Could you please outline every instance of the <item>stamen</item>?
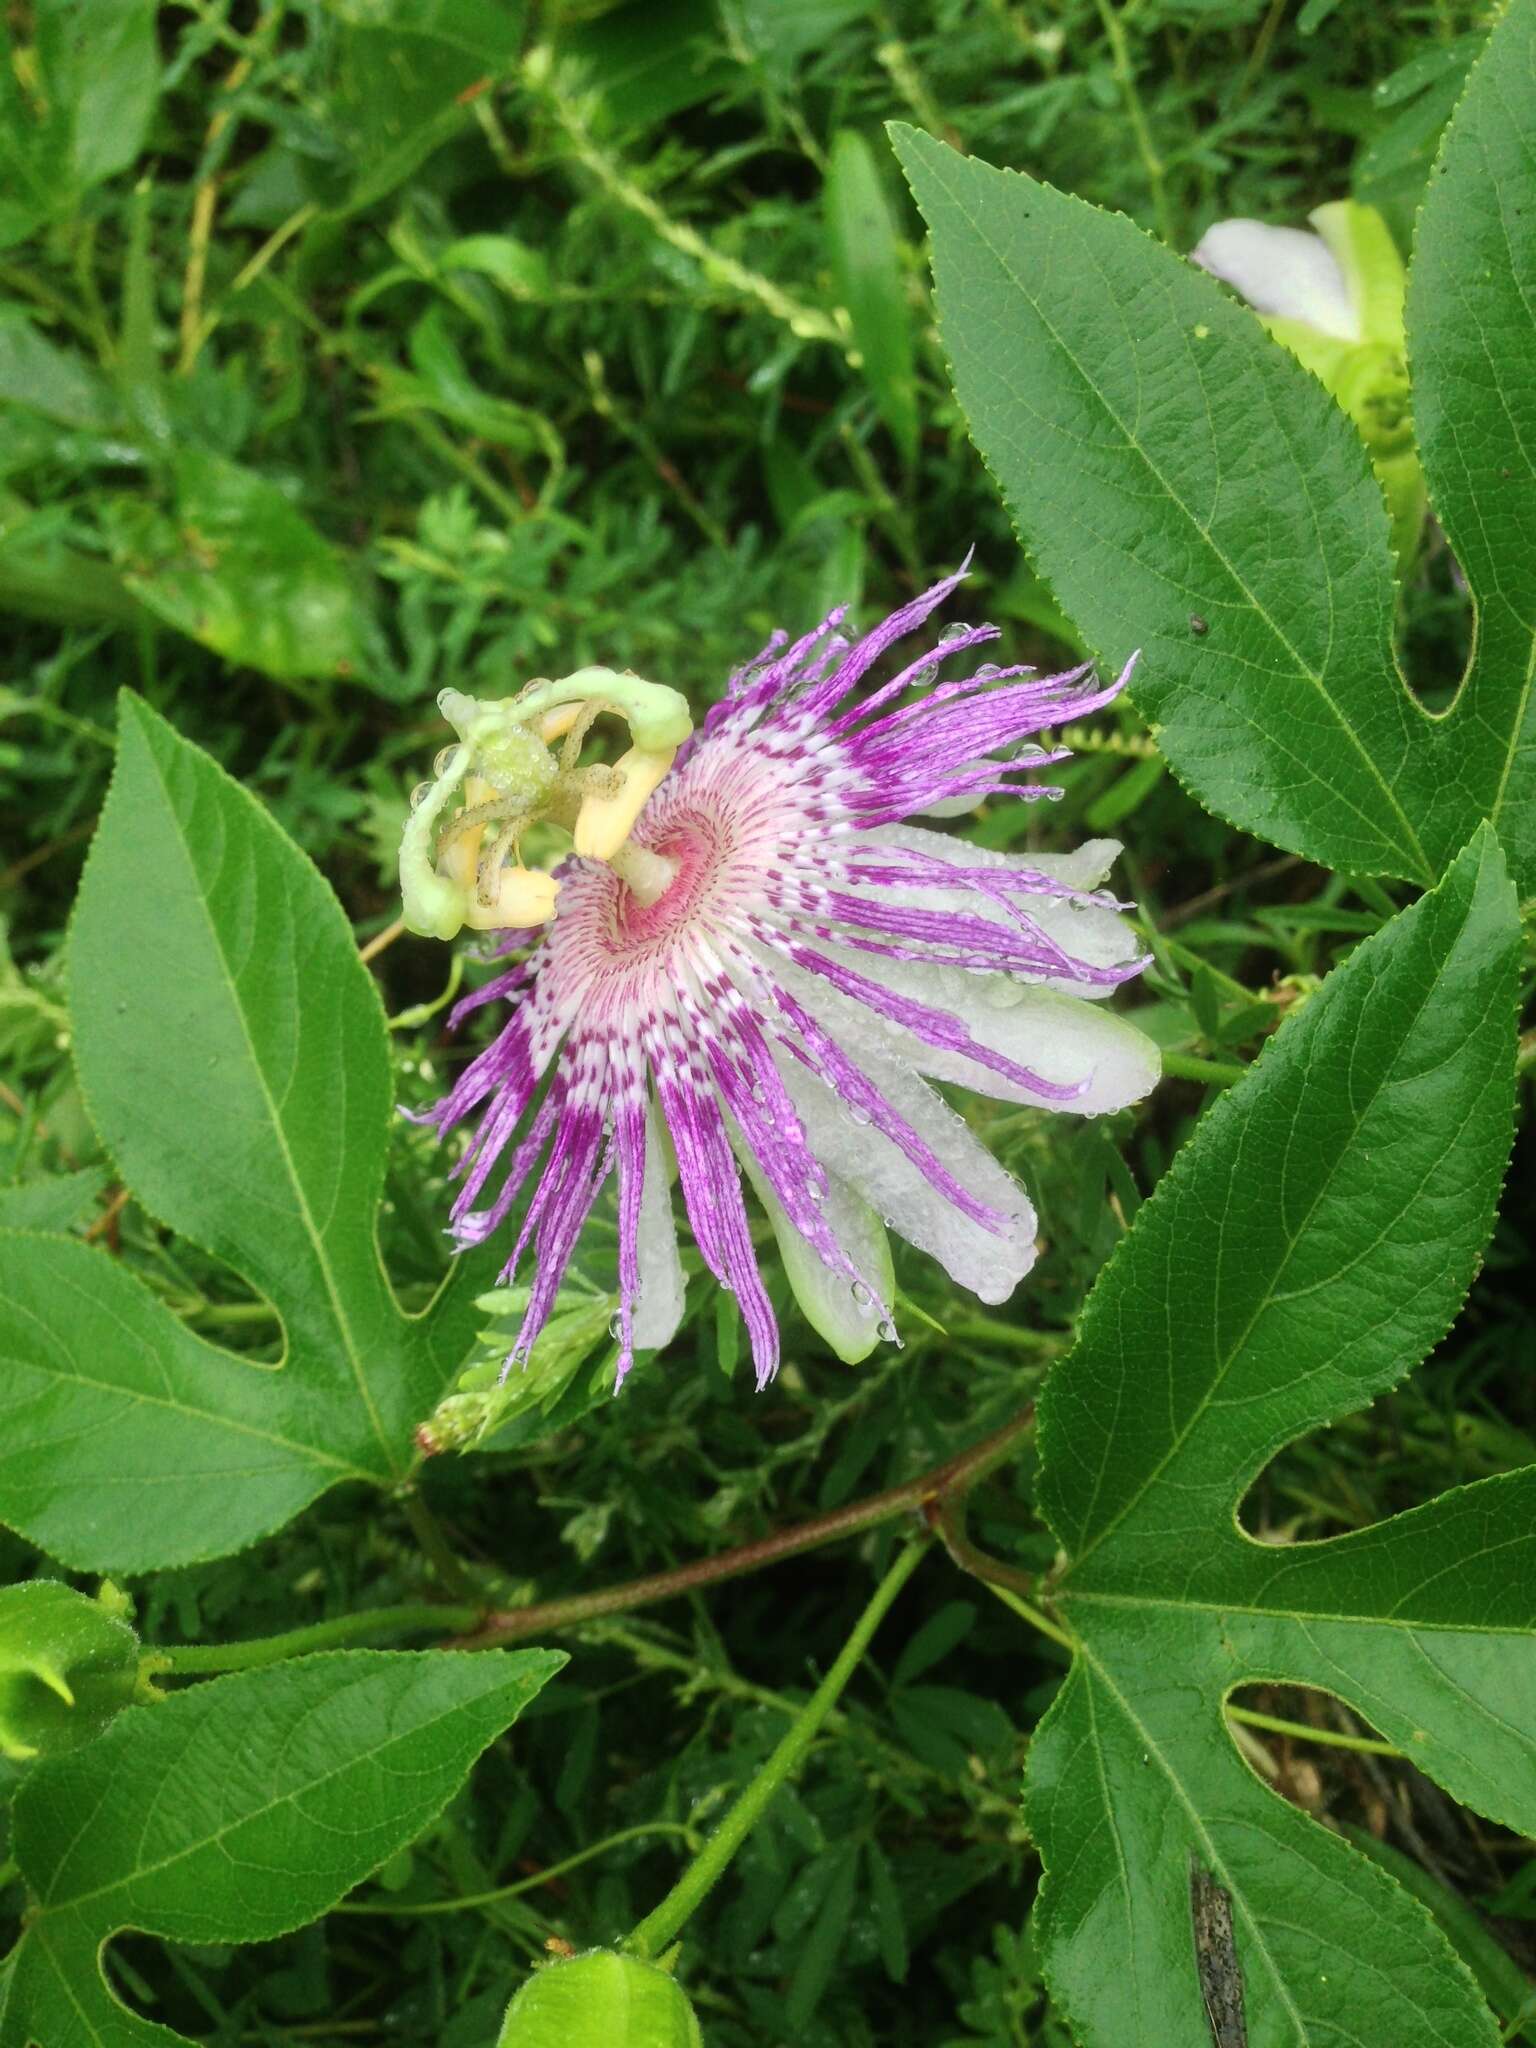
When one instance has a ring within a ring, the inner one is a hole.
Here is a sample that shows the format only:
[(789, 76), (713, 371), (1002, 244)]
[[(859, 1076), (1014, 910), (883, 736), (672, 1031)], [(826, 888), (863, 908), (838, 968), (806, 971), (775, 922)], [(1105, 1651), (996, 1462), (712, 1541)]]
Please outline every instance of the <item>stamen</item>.
[[(693, 728), (686, 701), (678, 691), (627, 673), (592, 666), (557, 680), (538, 678), (513, 699), (486, 702), (449, 688), (439, 694), (439, 707), (458, 733), (460, 744), (437, 757), (434, 782), (420, 791), (402, 837), (401, 874), (407, 926), (424, 935), (450, 939), (465, 924), (476, 930), (525, 929), (544, 923), (553, 913), (559, 885), (550, 875), (503, 862), (517, 854), (522, 833), (541, 817), (571, 827), (578, 855), (609, 862), (626, 847), (631, 829)], [(634, 743), (616, 765), (579, 766), (580, 750), (594, 721), (606, 713), (624, 718)], [(676, 863), (636, 848), (630, 885), (642, 902), (656, 901), (675, 877)], [(451, 799), (462, 787), (463, 808), (445, 820)], [(561, 742), (559, 762), (550, 748)]]
[(583, 797), (573, 833), (576, 852), (583, 857), (611, 862), (627, 840), (640, 812), (671, 766), (677, 749), (671, 747), (654, 753), (634, 746), (614, 765), (622, 779), (617, 787), (606, 792), (591, 790)]

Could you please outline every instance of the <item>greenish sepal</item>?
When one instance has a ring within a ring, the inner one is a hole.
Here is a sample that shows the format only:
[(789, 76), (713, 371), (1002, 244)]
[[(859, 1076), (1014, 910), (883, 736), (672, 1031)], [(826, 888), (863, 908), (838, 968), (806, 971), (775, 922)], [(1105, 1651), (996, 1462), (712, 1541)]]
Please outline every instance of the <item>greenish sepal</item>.
[(1319, 206), (1310, 215), (1311, 223), (1338, 263), (1358, 319), (1361, 341), (1387, 344), (1401, 357), (1406, 351), (1404, 316), (1406, 270), (1385, 219), (1376, 208), (1351, 199)]
[(894, 1300), (894, 1270), (887, 1232), (877, 1214), (843, 1182), (834, 1179), (821, 1209), (826, 1223), (871, 1284), (867, 1286), (829, 1268), (796, 1227), (743, 1146), (737, 1155), (771, 1224), (789, 1286), (806, 1319), (841, 1361), (856, 1365), (869, 1356), (883, 1336), (879, 1305)]
[(496, 2048), (703, 2048), (703, 2037), (693, 2007), (673, 1976), (652, 1964), (607, 1951), (593, 1951), (539, 1968), (510, 2002)]

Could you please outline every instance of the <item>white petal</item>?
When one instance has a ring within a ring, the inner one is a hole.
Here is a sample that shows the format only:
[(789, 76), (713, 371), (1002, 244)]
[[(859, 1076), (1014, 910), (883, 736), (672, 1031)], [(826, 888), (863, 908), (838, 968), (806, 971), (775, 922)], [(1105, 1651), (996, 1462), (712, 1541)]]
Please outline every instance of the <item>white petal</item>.
[[(952, 866), (1041, 873), (1076, 890), (1091, 891), (1101, 886), (1122, 846), (1116, 840), (1093, 840), (1063, 854), (1007, 855), (921, 828), (902, 825), (881, 828), (864, 836), (869, 840), (917, 852)], [(1113, 909), (1049, 896), (1020, 895), (1009, 899), (1067, 953), (1093, 967), (1117, 966), (1137, 957), (1143, 948), (1126, 919)], [(1010, 921), (1006, 907), (967, 884), (950, 891), (939, 886), (901, 892), (901, 901), (914, 907), (962, 911), (1006, 924)], [(1112, 993), (1111, 985), (1088, 985), (1042, 976), (1043, 985), (1076, 995), (1103, 998)]]
[(1338, 262), (1320, 236), (1307, 231), (1246, 219), (1228, 219), (1212, 225), (1192, 253), (1192, 260), (1237, 290), (1260, 314), (1295, 319), (1339, 340), (1362, 340), (1360, 319)]
[(894, 1144), (871, 1126), (856, 1122), (829, 1087), (791, 1058), (781, 1062), (785, 1082), (823, 1164), (855, 1190), (901, 1237), (937, 1259), (955, 1281), (989, 1304), (1003, 1302), (1035, 1261), (1036, 1216), (1022, 1188), (997, 1163), (964, 1124), (911, 1069), (892, 1061), (878, 1043), (878, 1021), (863, 1013), (837, 1032), (842, 1044), (892, 1106), (916, 1132), (957, 1183), (1004, 1218), (1002, 1235), (989, 1231), (956, 1208)]
[(1140, 1099), (1154, 1086), (1161, 1070), (1158, 1049), (1136, 1026), (1098, 1005), (1006, 977), (855, 954), (834, 945), (823, 945), (826, 953), (900, 997), (959, 1018), (978, 1045), (1003, 1056), (1049, 1083), (1085, 1087), (1067, 1102), (1031, 1091), (964, 1053), (936, 1048), (829, 986), (821, 977), (784, 965), (777, 970), (784, 982), (829, 1031), (863, 1059), (864, 1050), (995, 1098), (1084, 1115), (1103, 1114)]
[(647, 1105), (643, 1180), (637, 1227), (637, 1252), (640, 1287), (633, 1318), (633, 1343), (637, 1349), (660, 1349), (676, 1334), (683, 1314), (685, 1281), (679, 1257), (668, 1170), (669, 1163), (658, 1133), (656, 1107)]
[(838, 1175), (829, 1172), (827, 1192), (821, 1205), (823, 1218), (856, 1272), (866, 1277), (856, 1285), (847, 1274), (831, 1270), (796, 1228), (744, 1146), (737, 1153), (771, 1223), (789, 1284), (808, 1321), (840, 1359), (852, 1365), (867, 1357), (879, 1339), (881, 1321), (894, 1296), (894, 1276), (889, 1244), (879, 1216)]

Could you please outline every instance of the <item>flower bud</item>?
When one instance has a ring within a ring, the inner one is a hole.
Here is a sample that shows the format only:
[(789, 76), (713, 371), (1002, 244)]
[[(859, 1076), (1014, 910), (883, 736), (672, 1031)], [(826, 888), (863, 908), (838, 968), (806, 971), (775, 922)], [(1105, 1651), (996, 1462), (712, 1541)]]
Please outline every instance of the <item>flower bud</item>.
[(693, 2008), (675, 1979), (655, 1965), (609, 1951), (592, 1951), (539, 1968), (510, 2002), (496, 2048), (703, 2048), (703, 2038)]
[(109, 1607), (56, 1582), (40, 1580), (0, 1589), (0, 1756), (21, 1762), (75, 1748), (94, 1737), (136, 1695), (140, 1647), (132, 1627)]

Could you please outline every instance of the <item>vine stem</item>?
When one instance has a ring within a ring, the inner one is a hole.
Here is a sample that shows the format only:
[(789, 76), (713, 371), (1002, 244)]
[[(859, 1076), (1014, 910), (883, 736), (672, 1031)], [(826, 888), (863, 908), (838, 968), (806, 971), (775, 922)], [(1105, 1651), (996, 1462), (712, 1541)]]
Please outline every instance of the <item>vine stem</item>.
[(1242, 1064), (1212, 1060), (1201, 1056), (1165, 1051), (1162, 1055), (1162, 1071), (1166, 1077), (1203, 1082), (1222, 1087), (1231, 1086), (1243, 1078), (1247, 1070)]
[(877, 1628), (927, 1548), (927, 1536), (917, 1536), (905, 1545), (880, 1583), (834, 1663), (762, 1769), (754, 1777), (713, 1835), (660, 1904), (638, 1924), (623, 1946), (642, 1958), (654, 1958), (673, 1940), (762, 1817), (777, 1790), (794, 1773), (861, 1660)]
[(473, 1597), (474, 1586), (464, 1565), (452, 1548), (437, 1521), (413, 1482), (400, 1488), (397, 1497), (417, 1543), (444, 1592), (457, 1600), (464, 1601)]
[(211, 1675), (255, 1669), (299, 1655), (348, 1645), (369, 1636), (407, 1634), (471, 1628), (483, 1612), (475, 1606), (413, 1603), (350, 1614), (269, 1637), (222, 1645), (195, 1644), (145, 1650), (155, 1669), (179, 1676)]
[(259, 1668), (294, 1656), (345, 1645), (374, 1636), (431, 1633), (457, 1651), (490, 1648), (623, 1613), (748, 1573), (915, 1511), (929, 1512), (952, 1495), (962, 1494), (1000, 1464), (1034, 1430), (1035, 1410), (1032, 1402), (999, 1429), (909, 1481), (751, 1543), (594, 1593), (547, 1601), (509, 1610), (486, 1610), (482, 1604), (414, 1603), (350, 1614), (274, 1636), (223, 1645), (192, 1644), (148, 1651), (158, 1670), (181, 1676), (201, 1676)]
[(380, 1904), (343, 1901), (332, 1908), (333, 1912), (377, 1917), (430, 1916), (475, 1909), (503, 1902), (554, 1882), (571, 1871), (629, 1841), (660, 1835), (682, 1835), (691, 1851), (698, 1839), (696, 1831), (679, 1822), (651, 1822), (630, 1827), (524, 1879), (481, 1893), (448, 1899), (419, 1902), (388, 1901)]
[(477, 1629), (452, 1644), (458, 1649), (480, 1649), (638, 1608), (749, 1572), (872, 1527), (964, 1491), (1001, 1463), (1034, 1427), (1035, 1414), (1033, 1402), (999, 1430), (910, 1481), (769, 1536), (692, 1563), (597, 1592), (484, 1614)]

